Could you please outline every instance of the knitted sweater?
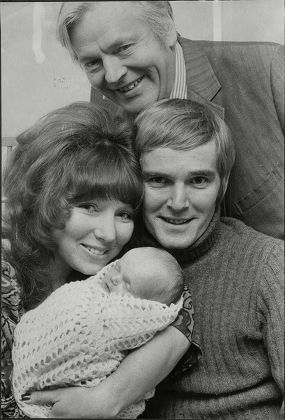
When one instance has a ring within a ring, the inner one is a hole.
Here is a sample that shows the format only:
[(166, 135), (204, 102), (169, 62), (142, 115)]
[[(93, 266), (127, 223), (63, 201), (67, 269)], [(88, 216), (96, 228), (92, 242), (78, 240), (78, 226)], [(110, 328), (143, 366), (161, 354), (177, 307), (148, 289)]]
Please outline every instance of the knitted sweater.
[[(143, 418), (162, 418), (213, 419), (272, 420), (280, 418), (280, 411), (284, 389), (284, 265), (283, 242), (255, 231), (239, 221), (231, 218), (223, 218), (219, 220), (217, 213), (207, 230), (197, 243), (188, 249), (173, 253), (184, 269), (185, 282), (191, 290), (195, 309), (195, 325), (192, 338), (201, 345), (203, 356), (198, 363), (178, 377), (164, 380), (157, 388), (155, 397), (147, 403)], [(160, 246), (149, 236), (145, 241), (145, 245)]]
[[(183, 302), (182, 297), (177, 304), (167, 305), (157, 302), (119, 294), (107, 293), (100, 282), (113, 263), (111, 263), (97, 274), (83, 281), (78, 281), (64, 285), (56, 290), (42, 303), (35, 309), (31, 310), (24, 314), (15, 329), (12, 355), (14, 368), (13, 373), (13, 385), (14, 395), (18, 405), (27, 416), (34, 417), (49, 417), (50, 406), (29, 405), (21, 401), (20, 395), (30, 390), (45, 389), (49, 387), (76, 386), (95, 386), (116, 370), (128, 351), (144, 344), (152, 338), (156, 332), (165, 328), (175, 320)], [(134, 418), (141, 414), (145, 407), (145, 401), (141, 400), (122, 411), (118, 417), (123, 418)], [(152, 391), (144, 397), (149, 398), (154, 395)]]

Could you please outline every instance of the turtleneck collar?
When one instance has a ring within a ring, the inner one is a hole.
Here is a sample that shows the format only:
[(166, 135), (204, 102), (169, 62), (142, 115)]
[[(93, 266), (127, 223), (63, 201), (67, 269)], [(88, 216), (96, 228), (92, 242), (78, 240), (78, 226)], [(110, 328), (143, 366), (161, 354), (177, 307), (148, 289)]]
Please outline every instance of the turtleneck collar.
[[(214, 214), (212, 219), (207, 228), (200, 238), (193, 244), (187, 248), (183, 249), (171, 249), (163, 248), (167, 251), (174, 256), (181, 265), (184, 263), (198, 259), (201, 256), (209, 250), (213, 245), (218, 235), (219, 229), (220, 209), (217, 209)], [(161, 248), (161, 246), (157, 240), (144, 228), (140, 235), (141, 239), (137, 242), (136, 246), (150, 246), (158, 248)]]

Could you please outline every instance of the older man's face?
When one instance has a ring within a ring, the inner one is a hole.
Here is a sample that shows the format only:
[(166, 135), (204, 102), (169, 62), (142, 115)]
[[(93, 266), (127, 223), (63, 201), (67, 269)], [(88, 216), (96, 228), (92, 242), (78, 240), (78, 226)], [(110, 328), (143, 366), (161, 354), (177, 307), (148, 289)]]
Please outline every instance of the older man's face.
[(107, 97), (130, 113), (137, 113), (157, 100), (169, 97), (174, 80), (175, 72), (175, 49), (176, 35), (174, 31), (162, 42), (154, 33), (142, 16), (141, 8), (130, 2), (115, 2), (96, 2), (92, 8), (85, 14), (80, 22), (73, 29), (71, 35), (71, 41), (79, 60), (85, 71), (92, 86), (98, 89)]

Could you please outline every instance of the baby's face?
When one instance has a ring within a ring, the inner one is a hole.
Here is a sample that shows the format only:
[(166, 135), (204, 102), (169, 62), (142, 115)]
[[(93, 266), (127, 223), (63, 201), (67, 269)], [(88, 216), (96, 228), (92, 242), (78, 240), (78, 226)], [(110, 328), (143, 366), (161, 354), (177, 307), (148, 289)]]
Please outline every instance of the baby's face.
[(125, 295), (131, 295), (135, 297), (138, 297), (147, 299), (149, 294), (149, 290), (154, 286), (149, 282), (147, 277), (142, 275), (142, 268), (140, 263), (136, 260), (132, 254), (126, 253), (121, 259), (116, 261), (114, 264), (106, 274), (103, 280), (106, 290), (112, 293), (119, 293)]
[(132, 289), (131, 282), (129, 277), (123, 268), (123, 264), (121, 264), (121, 260), (117, 260), (114, 264), (106, 274), (103, 280), (105, 288), (111, 293), (119, 293), (123, 295), (129, 295), (136, 296), (135, 292)]

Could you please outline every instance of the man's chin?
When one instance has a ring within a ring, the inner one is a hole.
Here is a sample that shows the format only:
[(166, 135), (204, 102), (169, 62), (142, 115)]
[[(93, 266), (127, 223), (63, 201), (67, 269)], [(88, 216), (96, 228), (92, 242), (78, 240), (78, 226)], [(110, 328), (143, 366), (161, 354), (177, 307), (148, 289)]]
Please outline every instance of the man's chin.
[(128, 100), (123, 100), (125, 101), (112, 99), (111, 100), (126, 111), (127, 113), (136, 115), (140, 113), (142, 111), (149, 106), (150, 106), (155, 103), (158, 99), (152, 98), (146, 98), (138, 96), (138, 97), (133, 98)]
[(158, 241), (164, 248), (171, 249), (176, 249), (178, 250), (185, 249), (192, 245), (194, 241), (188, 238), (186, 239), (179, 239), (173, 240), (173, 238), (160, 238), (162, 239), (158, 239)]

